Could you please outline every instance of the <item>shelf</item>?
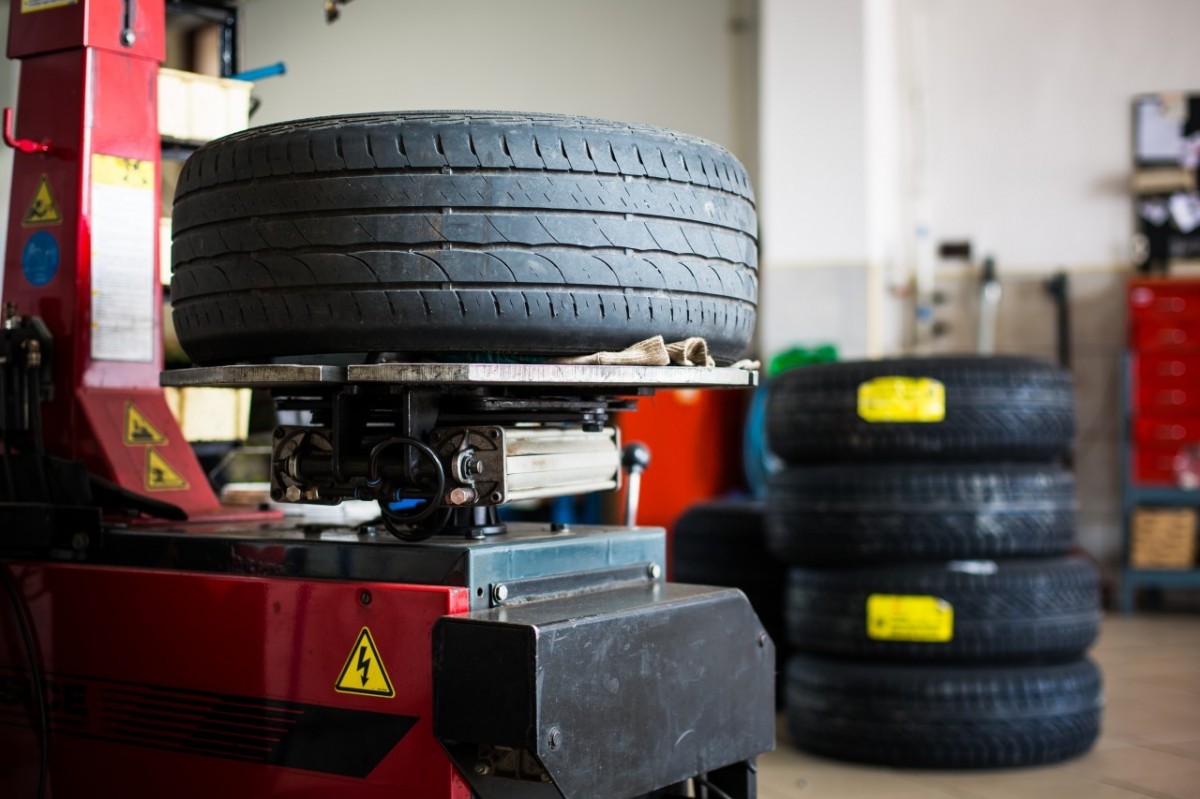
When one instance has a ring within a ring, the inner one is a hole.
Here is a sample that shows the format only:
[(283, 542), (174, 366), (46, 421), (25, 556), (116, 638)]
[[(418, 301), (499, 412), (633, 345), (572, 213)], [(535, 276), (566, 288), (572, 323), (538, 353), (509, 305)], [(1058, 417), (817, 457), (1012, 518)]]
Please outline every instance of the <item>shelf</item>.
[(1169, 487), (1140, 487), (1131, 485), (1127, 489), (1130, 504), (1134, 506), (1145, 505), (1171, 505), (1188, 506), (1195, 505), (1200, 506), (1200, 489), (1188, 489)]
[(1119, 607), (1122, 613), (1129, 614), (1136, 609), (1135, 597), (1137, 589), (1200, 589), (1200, 569), (1180, 570), (1156, 570), (1125, 568), (1122, 572), (1119, 596)]

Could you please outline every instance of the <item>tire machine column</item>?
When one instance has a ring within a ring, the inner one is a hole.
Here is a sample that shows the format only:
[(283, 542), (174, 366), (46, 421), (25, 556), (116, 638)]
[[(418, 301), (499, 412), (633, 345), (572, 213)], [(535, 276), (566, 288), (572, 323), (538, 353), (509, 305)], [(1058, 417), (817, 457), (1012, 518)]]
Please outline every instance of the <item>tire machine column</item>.
[(162, 292), (158, 269), (158, 221), (160, 214), (160, 142), (157, 119), (157, 73), (164, 56), (165, 0), (12, 0), (7, 57), (22, 60), (18, 95), (19, 137), (13, 134), (11, 110), (5, 113), (5, 142), (15, 149), (3, 292), (6, 316), (41, 316), (55, 338), (55, 391), (44, 407), (46, 448), (50, 455), (84, 462), (88, 469), (129, 489), (181, 507), (192, 516), (218, 510), (218, 502), (168, 406), (158, 382), (163, 362), (161, 335)]

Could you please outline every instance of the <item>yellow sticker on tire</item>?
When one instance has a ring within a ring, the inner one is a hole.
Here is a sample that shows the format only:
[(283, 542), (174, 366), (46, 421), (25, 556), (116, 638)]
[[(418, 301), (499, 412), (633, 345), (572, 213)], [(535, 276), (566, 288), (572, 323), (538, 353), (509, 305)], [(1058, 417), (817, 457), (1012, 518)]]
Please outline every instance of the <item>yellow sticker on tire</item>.
[(953, 637), (953, 607), (942, 598), (926, 595), (907, 595), (873, 594), (868, 596), (866, 626), (868, 637), (874, 640), (940, 643), (949, 642)]
[(936, 423), (945, 419), (945, 387), (940, 381), (930, 378), (918, 378), (899, 376), (887, 376), (872, 379), (859, 385), (857, 396), (857, 409), (859, 417), (870, 423)]

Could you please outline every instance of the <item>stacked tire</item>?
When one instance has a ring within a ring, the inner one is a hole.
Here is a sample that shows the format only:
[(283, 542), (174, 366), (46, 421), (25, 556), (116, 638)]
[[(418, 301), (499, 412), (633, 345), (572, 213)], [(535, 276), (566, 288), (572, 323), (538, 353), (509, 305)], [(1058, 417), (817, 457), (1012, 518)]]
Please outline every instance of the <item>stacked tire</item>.
[(1068, 554), (1076, 530), (1074, 477), (1061, 464), (1074, 435), (1074, 391), (1068, 373), (1038, 361), (1005, 357), (942, 357), (839, 364), (793, 369), (772, 381), (767, 415), (768, 441), (788, 466), (771, 478), (766, 504), (767, 549), (791, 567), (784, 605), (788, 642), (793, 652), (784, 680), (789, 731), (795, 745), (819, 754), (868, 763), (927, 768), (985, 768), (1049, 763), (1078, 755), (1090, 747), (1100, 731), (1101, 675), (1085, 653), (1099, 631), (1099, 574), (1089, 560)]

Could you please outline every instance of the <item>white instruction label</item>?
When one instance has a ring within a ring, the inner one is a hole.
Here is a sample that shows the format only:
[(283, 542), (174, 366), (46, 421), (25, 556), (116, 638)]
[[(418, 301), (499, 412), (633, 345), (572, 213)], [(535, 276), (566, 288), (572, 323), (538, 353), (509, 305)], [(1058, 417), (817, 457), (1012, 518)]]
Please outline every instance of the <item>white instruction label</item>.
[(93, 154), (92, 159), (91, 269), (92, 338), (90, 355), (97, 360), (149, 362), (153, 360), (156, 331), (154, 324), (155, 282), (156, 278), (154, 236), (157, 229), (154, 186), (155, 162)]

